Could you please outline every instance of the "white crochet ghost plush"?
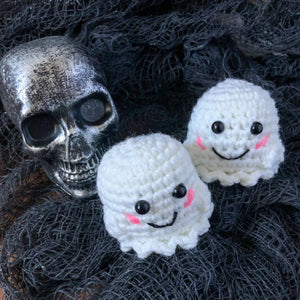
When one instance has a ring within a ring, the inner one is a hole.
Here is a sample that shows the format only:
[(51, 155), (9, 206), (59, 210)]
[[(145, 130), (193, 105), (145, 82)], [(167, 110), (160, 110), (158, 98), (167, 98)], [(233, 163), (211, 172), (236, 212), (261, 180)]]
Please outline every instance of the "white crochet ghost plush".
[(208, 220), (213, 210), (210, 193), (207, 187), (200, 179), (187, 151), (181, 143), (167, 135), (159, 134), (151, 134), (128, 139), (111, 148), (103, 157), (98, 169), (97, 184), (98, 192), (104, 208), (104, 220), (106, 228), (111, 235), (119, 240), (122, 251), (126, 252), (132, 249), (136, 252), (139, 258), (145, 258), (153, 252), (169, 256), (175, 253), (177, 245), (185, 249), (190, 249), (196, 246), (198, 240), (198, 236), (208, 231), (210, 225)]
[(244, 80), (232, 79), (227, 79), (204, 93), (197, 103), (193, 110), (188, 127), (187, 139), (184, 144), (189, 152), (200, 176), (206, 183), (219, 180), (222, 185), (232, 185), (236, 183), (246, 186), (251, 186), (256, 184), (259, 178), (270, 179), (278, 170), (280, 162), (284, 160), (284, 148), (279, 135), (279, 120), (275, 103), (268, 92), (262, 88)]

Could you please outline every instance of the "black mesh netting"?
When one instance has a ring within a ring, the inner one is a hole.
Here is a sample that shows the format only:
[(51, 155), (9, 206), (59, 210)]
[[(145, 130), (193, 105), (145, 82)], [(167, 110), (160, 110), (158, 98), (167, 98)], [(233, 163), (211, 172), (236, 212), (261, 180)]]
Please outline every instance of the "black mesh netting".
[(78, 201), (67, 196), (49, 181), (38, 164), (31, 158), (23, 154), (21, 136), (0, 108), (0, 234), (2, 241), (0, 284), (9, 299), (277, 299), (300, 299), (299, 271), (300, 181), (300, 2), (291, 0), (194, 0), (89, 0), (40, 1), (36, 0), (2, 0), (0, 4), (0, 56), (13, 47), (23, 42), (46, 36), (67, 34), (86, 45), (106, 73), (108, 87), (116, 104), (120, 117), (121, 126), (115, 142), (131, 135), (161, 131), (183, 140), (190, 112), (198, 97), (207, 89), (227, 77), (242, 78), (269, 89), (276, 102), (280, 114), (281, 136), (286, 148), (285, 160), (276, 176), (270, 181), (260, 181), (255, 187), (247, 188), (237, 185), (225, 188), (216, 183), (210, 185), (215, 206), (210, 231), (201, 237), (196, 249), (189, 251), (179, 250), (170, 258), (154, 255), (141, 261), (132, 253), (124, 254), (119, 249), (117, 241), (109, 236), (103, 225), (100, 200)]

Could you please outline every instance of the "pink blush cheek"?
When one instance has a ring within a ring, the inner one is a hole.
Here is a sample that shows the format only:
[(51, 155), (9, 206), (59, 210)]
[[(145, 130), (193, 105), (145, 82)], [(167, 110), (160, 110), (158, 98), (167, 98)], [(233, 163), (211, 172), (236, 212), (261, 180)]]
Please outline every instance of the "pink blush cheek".
[(188, 192), (187, 198), (188, 198), (186, 202), (184, 204), (184, 208), (185, 208), (189, 207), (192, 203), (194, 198), (194, 193), (193, 189), (190, 189)]
[(262, 141), (257, 144), (256, 143), (255, 149), (258, 149), (262, 147), (267, 143), (269, 136), (265, 136)]
[(201, 137), (198, 137), (197, 139), (197, 143), (200, 147), (202, 150), (206, 150), (206, 148), (202, 143)]
[(126, 218), (133, 224), (140, 224), (140, 220), (134, 216), (129, 214), (125, 214)]

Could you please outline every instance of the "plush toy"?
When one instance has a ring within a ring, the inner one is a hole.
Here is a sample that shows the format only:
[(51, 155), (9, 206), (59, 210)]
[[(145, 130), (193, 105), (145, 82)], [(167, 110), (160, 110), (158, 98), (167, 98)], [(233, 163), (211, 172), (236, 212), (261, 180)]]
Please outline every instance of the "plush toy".
[(219, 180), (222, 185), (232, 185), (236, 183), (246, 186), (251, 186), (256, 184), (259, 178), (270, 179), (277, 171), (280, 163), (284, 158), (284, 148), (279, 135), (279, 120), (275, 104), (268, 91), (245, 80), (227, 79), (203, 94), (194, 108), (191, 117), (188, 127), (187, 139), (184, 143), (190, 154), (200, 176), (206, 182)]
[(181, 143), (167, 135), (159, 134), (151, 134), (146, 136), (140, 136), (128, 139), (110, 149), (103, 157), (98, 169), (97, 184), (99, 195), (104, 207), (104, 220), (106, 228), (111, 235), (119, 240), (121, 246), (121, 250), (125, 252), (134, 249), (140, 258), (145, 258), (153, 252), (169, 256), (174, 254), (177, 245), (185, 249), (190, 249), (196, 246), (198, 240), (198, 236), (208, 231), (210, 226), (208, 220), (213, 210), (210, 193), (207, 187), (200, 179), (187, 151)]

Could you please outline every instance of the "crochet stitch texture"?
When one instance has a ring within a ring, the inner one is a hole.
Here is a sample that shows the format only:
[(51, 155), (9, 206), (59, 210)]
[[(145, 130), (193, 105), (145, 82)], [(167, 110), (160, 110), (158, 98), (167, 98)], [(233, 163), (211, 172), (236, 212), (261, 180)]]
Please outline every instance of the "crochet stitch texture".
[[(259, 178), (270, 179), (278, 170), (280, 162), (284, 160), (284, 148), (279, 135), (279, 120), (275, 103), (268, 92), (262, 88), (244, 80), (232, 79), (227, 79), (205, 92), (194, 107), (188, 127), (187, 137), (184, 144), (189, 152), (200, 176), (206, 183), (219, 180), (222, 185), (232, 185), (236, 183), (246, 186), (251, 186), (256, 184)], [(214, 122), (222, 122), (219, 128), (219, 132), (213, 132)], [(262, 126), (262, 132), (251, 130), (258, 122)]]
[[(208, 231), (210, 226), (208, 219), (212, 215), (213, 207), (210, 193), (206, 185), (200, 180), (187, 151), (181, 143), (167, 135), (159, 134), (151, 134), (146, 136), (140, 136), (128, 139), (110, 149), (103, 157), (98, 170), (97, 186), (100, 198), (104, 206), (104, 220), (106, 228), (111, 235), (119, 240), (122, 251), (134, 250), (140, 258), (145, 258), (153, 252), (169, 256), (175, 253), (177, 245), (185, 249), (191, 249), (197, 245), (198, 236)], [(142, 200), (148, 202), (150, 209), (147, 213), (139, 214), (135, 209), (137, 202)], [(183, 184), (186, 189), (186, 194), (182, 197), (174, 197), (174, 189)]]

